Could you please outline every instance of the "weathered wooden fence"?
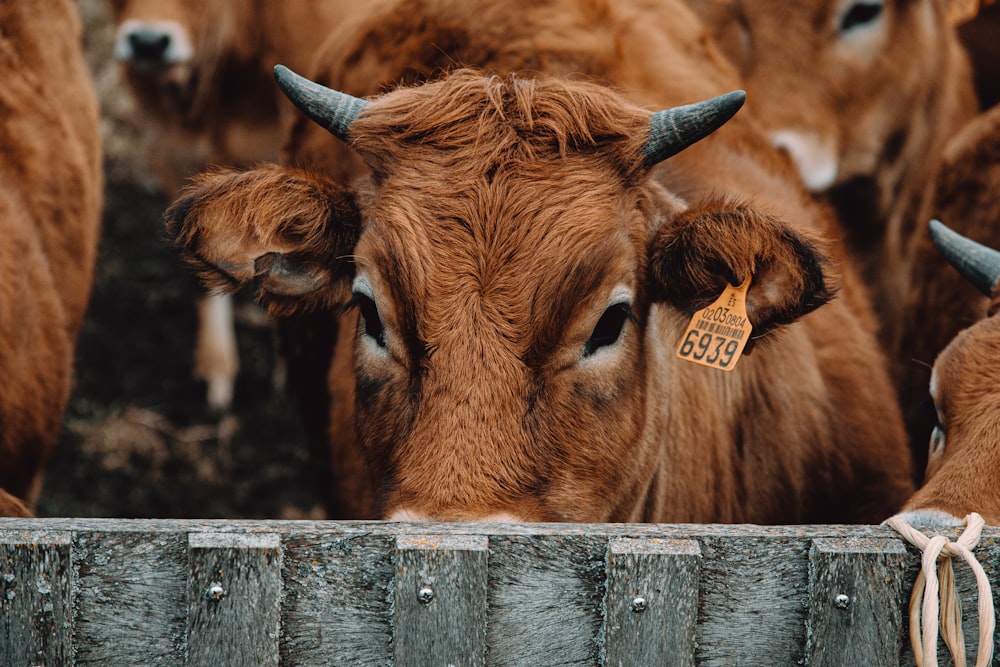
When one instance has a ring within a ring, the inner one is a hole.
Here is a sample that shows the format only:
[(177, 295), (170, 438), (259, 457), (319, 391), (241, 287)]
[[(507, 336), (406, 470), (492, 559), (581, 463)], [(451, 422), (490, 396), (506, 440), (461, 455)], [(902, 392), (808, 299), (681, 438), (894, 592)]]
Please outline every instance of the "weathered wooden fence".
[[(83, 665), (143, 667), (155, 665), (397, 665), (471, 666), (478, 665), (848, 665), (852, 667), (911, 664), (906, 610), (920, 555), (888, 528), (830, 526), (397, 524), (360, 522), (44, 520), (0, 519), (0, 667)], [(987, 527), (975, 553), (990, 575), (995, 597), (1000, 590), (998, 528)], [(965, 606), (967, 646), (976, 648), (975, 586), (964, 564), (955, 566)], [(943, 531), (953, 539), (960, 531)]]

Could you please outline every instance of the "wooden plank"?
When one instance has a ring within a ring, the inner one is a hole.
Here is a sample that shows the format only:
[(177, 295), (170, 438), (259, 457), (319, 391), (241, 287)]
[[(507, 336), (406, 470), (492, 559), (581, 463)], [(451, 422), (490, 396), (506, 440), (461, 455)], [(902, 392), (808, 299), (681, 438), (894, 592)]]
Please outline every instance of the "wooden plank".
[[(696, 663), (708, 667), (729, 667), (733, 665), (802, 665), (804, 654), (808, 585), (808, 541), (759, 526), (741, 526), (736, 530), (699, 538), (702, 555), (700, 586), (700, 613), (696, 636)], [(691, 531), (697, 535), (699, 526)]]
[(281, 565), (281, 549), (279, 536), (274, 534), (200, 533), (189, 534), (188, 605), (187, 628), (187, 664), (200, 666), (222, 664), (233, 667), (265, 667), (278, 665), (278, 641), (280, 629)]
[(328, 532), (318, 533), (302, 533), (284, 538), (284, 571), (282, 613), (281, 663), (299, 667), (392, 665), (392, 614), (391, 605), (395, 566), (393, 554), (395, 539), (387, 524), (385, 531), (346, 535)]
[(487, 632), (487, 663), (499, 667), (507, 665), (588, 666), (599, 664), (603, 615), (602, 610), (606, 578), (606, 537), (566, 533), (553, 535), (490, 535), (489, 600), (490, 617)]
[(810, 665), (822, 667), (867, 665), (872, 667), (899, 665), (902, 645), (903, 609), (905, 605), (903, 589), (908, 557), (905, 547), (899, 540), (859, 538), (855, 539), (817, 539), (813, 541), (809, 558), (809, 632), (807, 644)]
[(694, 665), (695, 643), (701, 551), (696, 540), (616, 537), (610, 540), (608, 550), (605, 632), (606, 666), (653, 665), (688, 667)]
[(76, 665), (94, 665), (98, 667), (174, 666), (184, 664), (184, 639), (187, 610), (186, 592), (188, 536), (183, 532), (124, 532), (90, 532), (78, 534), (74, 537), (73, 554), (75, 576), (74, 629), (75, 633)]
[(396, 543), (397, 573), (395, 589), (394, 652), (396, 667), (418, 667), (424, 665), (460, 665), (464, 667), (479, 667), (485, 665), (486, 645), (488, 539), (484, 536), (444, 535), (408, 535), (398, 537)]
[(42, 531), (25, 533), (21, 532), (0, 531), (0, 667), (19, 667), (25, 665), (72, 665), (71, 549), (70, 534)]

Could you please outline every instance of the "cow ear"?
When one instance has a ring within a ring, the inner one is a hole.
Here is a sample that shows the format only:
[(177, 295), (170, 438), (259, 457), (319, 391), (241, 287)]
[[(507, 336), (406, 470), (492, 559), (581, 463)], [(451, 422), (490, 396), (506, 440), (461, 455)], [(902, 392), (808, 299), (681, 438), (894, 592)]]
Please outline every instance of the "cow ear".
[(779, 219), (744, 206), (709, 206), (686, 209), (673, 221), (660, 227), (651, 242), (650, 265), (653, 298), (670, 304), (689, 315), (709, 305), (723, 292), (726, 285), (740, 285), (748, 276), (752, 278), (747, 298), (747, 311), (755, 339), (810, 312), (831, 299), (836, 289), (829, 258), (821, 251), (817, 243)]
[(166, 232), (211, 290), (231, 293), (255, 279), (259, 281), (260, 297), (272, 315), (329, 307), (344, 301), (354, 268), (351, 257), (360, 233), (360, 213), (353, 193), (320, 174), (274, 165), (266, 165), (248, 171), (218, 170), (195, 176), (165, 213)]

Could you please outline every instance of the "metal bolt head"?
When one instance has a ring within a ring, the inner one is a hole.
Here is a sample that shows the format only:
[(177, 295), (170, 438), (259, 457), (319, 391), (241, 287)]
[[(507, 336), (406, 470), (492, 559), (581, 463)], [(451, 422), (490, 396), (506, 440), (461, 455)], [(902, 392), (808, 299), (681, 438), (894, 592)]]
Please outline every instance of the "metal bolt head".
[(631, 606), (632, 611), (636, 613), (641, 613), (645, 611), (647, 607), (646, 599), (640, 596), (635, 596), (632, 601)]
[(221, 583), (213, 582), (206, 591), (205, 595), (207, 599), (219, 601), (225, 594), (225, 591)]
[(835, 606), (841, 609), (846, 609), (850, 606), (851, 599), (848, 595), (844, 594), (838, 594), (834, 599)]
[(423, 604), (429, 604), (433, 600), (434, 596), (434, 592), (430, 586), (424, 586), (418, 590), (417, 595), (418, 600)]

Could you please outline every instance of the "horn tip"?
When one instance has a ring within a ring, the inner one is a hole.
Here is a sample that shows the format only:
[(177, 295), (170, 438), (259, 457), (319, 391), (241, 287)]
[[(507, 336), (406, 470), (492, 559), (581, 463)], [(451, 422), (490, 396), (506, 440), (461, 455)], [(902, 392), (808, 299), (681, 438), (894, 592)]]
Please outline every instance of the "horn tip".
[(295, 75), (289, 68), (284, 65), (279, 63), (274, 65), (273, 70), (273, 74), (276, 80), (280, 82), (290, 78)]

